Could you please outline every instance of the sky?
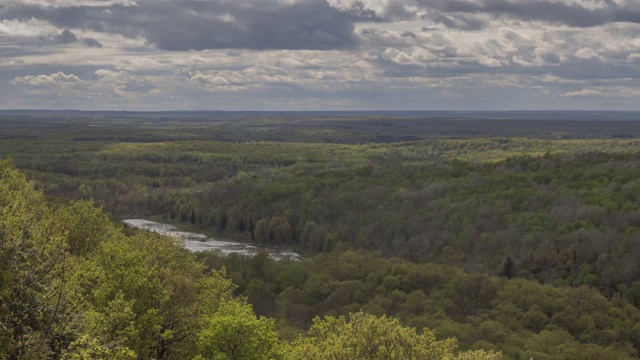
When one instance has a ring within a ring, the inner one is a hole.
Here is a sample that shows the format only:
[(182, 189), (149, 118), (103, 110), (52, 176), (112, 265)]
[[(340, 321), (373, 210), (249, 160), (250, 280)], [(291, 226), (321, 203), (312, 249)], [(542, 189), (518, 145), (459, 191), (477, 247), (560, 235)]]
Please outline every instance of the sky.
[(0, 0), (0, 109), (157, 110), (640, 110), (640, 0)]

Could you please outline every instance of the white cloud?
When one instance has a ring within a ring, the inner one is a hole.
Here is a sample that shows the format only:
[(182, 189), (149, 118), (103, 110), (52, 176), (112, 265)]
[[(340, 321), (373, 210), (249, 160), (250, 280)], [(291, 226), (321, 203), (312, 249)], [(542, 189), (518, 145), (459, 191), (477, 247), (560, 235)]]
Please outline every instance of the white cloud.
[(0, 21), (0, 37), (5, 36), (28, 37), (46, 36), (59, 33), (58, 32), (57, 28), (44, 21), (40, 20), (29, 19), (24, 21), (20, 20), (9, 20), (5, 19)]
[(588, 89), (583, 89), (583, 90), (567, 92), (562, 95), (565, 96), (570, 97), (581, 96), (607, 96), (607, 94), (603, 92), (598, 90)]
[(581, 59), (588, 59), (597, 57), (597, 52), (594, 51), (594, 50), (587, 47), (583, 47), (575, 52), (575, 56)]
[(29, 75), (22, 77), (16, 77), (10, 82), (15, 85), (23, 84), (35, 86), (45, 86), (65, 84), (65, 85), (72, 84), (76, 84), (81, 82), (80, 78), (73, 74), (66, 74), (62, 72), (58, 72), (53, 74), (47, 75)]

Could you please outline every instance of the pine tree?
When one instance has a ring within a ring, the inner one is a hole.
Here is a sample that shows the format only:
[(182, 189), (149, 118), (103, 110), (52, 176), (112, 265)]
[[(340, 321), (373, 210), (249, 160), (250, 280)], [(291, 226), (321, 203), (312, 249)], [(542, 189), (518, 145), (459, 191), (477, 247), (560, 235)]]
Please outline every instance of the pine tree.
[(238, 229), (240, 232), (244, 232), (245, 230), (245, 225), (243, 217), (241, 215), (240, 220), (238, 224)]
[(507, 258), (504, 265), (502, 270), (501, 275), (509, 279), (513, 278), (515, 270), (515, 264), (509, 255)]

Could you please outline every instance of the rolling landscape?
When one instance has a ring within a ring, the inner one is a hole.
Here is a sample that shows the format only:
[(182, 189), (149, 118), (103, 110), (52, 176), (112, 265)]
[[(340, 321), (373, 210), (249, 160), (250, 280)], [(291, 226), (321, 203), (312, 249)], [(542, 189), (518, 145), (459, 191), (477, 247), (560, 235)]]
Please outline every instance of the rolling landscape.
[(0, 0), (0, 360), (640, 360), (640, 0)]
[[(431, 358), (421, 352), (444, 346), (453, 357), (481, 359), (634, 359), (640, 349), (640, 204), (638, 200), (640, 171), (640, 113), (608, 113), (601, 122), (581, 112), (495, 113), (489, 120), (458, 113), (225, 113), (21, 112), (0, 113), (1, 153), (10, 160), (3, 163), (2, 181), (3, 297), (3, 347), (6, 357), (47, 349), (47, 356), (127, 358), (180, 358), (225, 353), (212, 344), (230, 337), (224, 332), (241, 327), (233, 337), (244, 351), (262, 351), (260, 358), (308, 358), (299, 352), (318, 351), (317, 359), (345, 356), (375, 359), (377, 355), (347, 355), (359, 346), (343, 335), (359, 322), (368, 323), (374, 343), (398, 331), (408, 355), (396, 354), (396, 359)], [(125, 225), (123, 219), (142, 218), (219, 239), (302, 255), (273, 259), (266, 250), (249, 254), (183, 250), (180, 242)], [(343, 356), (329, 352), (335, 341), (345, 347)], [(28, 343), (25, 336), (34, 336), (42, 342)], [(415, 350), (403, 341), (416, 341)], [(30, 325), (18, 329), (16, 321)]]

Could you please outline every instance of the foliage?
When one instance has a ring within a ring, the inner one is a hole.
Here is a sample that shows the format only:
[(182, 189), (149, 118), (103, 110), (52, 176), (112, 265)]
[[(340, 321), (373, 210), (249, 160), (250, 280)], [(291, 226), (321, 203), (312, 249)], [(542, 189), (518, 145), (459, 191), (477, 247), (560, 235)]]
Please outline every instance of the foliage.
[(262, 317), (257, 318), (249, 305), (237, 300), (231, 300), (222, 304), (215, 313), (205, 321), (205, 325), (199, 334), (201, 354), (201, 359), (220, 360), (266, 360), (278, 357), (278, 337), (273, 319)]
[[(141, 359), (280, 359), (325, 358), (330, 345), (341, 357), (376, 359), (385, 354), (395, 359), (455, 359), (455, 340), (436, 341), (432, 332), (417, 333), (414, 329), (403, 328), (397, 320), (384, 317), (379, 319), (360, 313), (352, 315), (349, 323), (342, 319), (317, 320), (307, 339), (298, 341), (292, 346), (279, 340), (274, 319), (256, 316), (250, 304), (232, 297), (235, 286), (225, 276), (224, 270), (209, 270), (174, 239), (143, 231), (128, 237), (88, 202), (79, 202), (53, 208), (14, 167), (5, 161), (0, 163), (0, 230), (2, 269), (0, 321), (0, 359), (54, 359), (73, 360), (96, 359), (124, 360)], [(266, 275), (278, 267), (263, 253), (246, 262), (252, 272)], [(265, 302), (266, 283), (257, 280), (246, 286), (251, 299)], [(296, 274), (296, 264), (282, 274), (283, 281), (294, 286), (303, 284), (307, 277)], [(493, 359), (499, 355), (476, 351), (473, 357)], [(309, 293), (322, 297), (325, 293), (308, 287)], [(322, 338), (334, 341), (333, 345), (324, 344)], [(369, 343), (347, 342), (354, 340), (365, 340)], [(370, 345), (377, 346), (377, 350), (366, 349)]]
[[(255, 308), (271, 307), (271, 313), (278, 321), (279, 328), (292, 334), (296, 328), (299, 335), (319, 316), (344, 317), (359, 311), (378, 316), (392, 316), (406, 326), (432, 329), (442, 336), (456, 339), (464, 350), (491, 349), (502, 352), (504, 358), (558, 358), (558, 349), (531, 340), (546, 332), (563, 333), (562, 350), (568, 359), (578, 354), (600, 354), (600, 358), (623, 359), (636, 358), (640, 352), (640, 337), (636, 336), (640, 321), (640, 310), (618, 295), (608, 299), (596, 290), (588, 287), (556, 287), (521, 278), (507, 279), (475, 273), (469, 274), (453, 266), (430, 264), (415, 264), (395, 258), (383, 259), (378, 254), (359, 251), (329, 253), (297, 261), (275, 261), (264, 257), (256, 267), (243, 265), (254, 261), (235, 254), (224, 257), (215, 253), (204, 253), (199, 256), (209, 265), (225, 268), (238, 286), (236, 294), (246, 295)], [(261, 296), (255, 296), (255, 288), (249, 284), (261, 282)]]
[[(0, 153), (13, 156), (17, 165), (57, 199), (94, 200), (114, 217), (135, 216), (170, 222), (213, 235), (294, 248), (308, 255), (339, 249), (360, 248), (380, 250), (384, 256), (396, 256), (416, 262), (438, 262), (511, 277), (533, 278), (544, 283), (595, 286), (608, 296), (619, 291), (631, 297), (630, 287), (638, 278), (640, 208), (638, 204), (638, 139), (613, 137), (621, 127), (631, 131), (637, 123), (587, 122), (547, 122), (425, 121), (402, 119), (317, 119), (303, 122), (296, 119), (266, 120), (190, 119), (178, 124), (170, 116), (153, 122), (141, 115), (135, 119), (65, 118), (50, 122), (25, 119), (18, 124), (0, 117), (0, 128), (6, 131), (6, 141), (0, 142)], [(325, 143), (313, 137), (299, 137), (303, 132), (286, 132), (290, 125), (310, 128), (335, 126), (351, 135), (370, 135), (374, 128), (362, 129), (363, 124), (380, 126), (379, 136), (399, 136), (403, 132), (421, 134), (426, 140), (391, 143), (338, 143), (342, 136)], [(487, 136), (497, 136), (506, 128), (521, 128), (531, 137), (449, 138), (467, 126), (473, 126)], [(245, 141), (242, 130), (261, 141)], [(424, 129), (444, 131), (437, 137)], [(563, 134), (573, 134), (571, 139), (556, 138)]]
[(362, 313), (355, 313), (350, 315), (348, 320), (344, 317), (337, 318), (329, 317), (322, 319), (316, 318), (308, 336), (295, 341), (289, 359), (327, 360), (331, 359), (377, 360), (387, 359), (392, 360), (432, 360), (459, 359), (496, 360), (500, 359), (500, 354), (489, 352), (479, 351), (457, 354), (455, 340), (451, 339), (437, 342), (434, 331), (426, 330), (419, 335), (414, 328), (403, 327), (398, 321), (384, 316), (380, 318)]
[(64, 352), (62, 358), (64, 360), (88, 360), (99, 359), (122, 360), (132, 360), (136, 359), (134, 352), (127, 348), (122, 346), (116, 346), (112, 348), (109, 348), (102, 345), (95, 339), (87, 335), (84, 335), (72, 342)]
[[(30, 182), (6, 161), (0, 162), (0, 358), (183, 358), (225, 356), (198, 352), (218, 340), (225, 329), (210, 324), (229, 320), (235, 311), (246, 322), (243, 331), (259, 330), (261, 343), (274, 344), (272, 321), (255, 315), (276, 317), (280, 333), (289, 340), (308, 329), (316, 316), (329, 316), (325, 322), (350, 327), (349, 313), (376, 314), (382, 330), (391, 316), (412, 329), (432, 328), (444, 337), (455, 337), (463, 350), (494, 349), (507, 358), (583, 358), (614, 359), (637, 358), (640, 350), (640, 231), (639, 181), (640, 141), (626, 136), (640, 134), (638, 122), (458, 120), (363, 117), (272, 115), (259, 119), (193, 114), (178, 122), (174, 115), (123, 114), (66, 116), (38, 114), (22, 117), (0, 116), (0, 156), (9, 156), (35, 182)], [(114, 217), (148, 217), (220, 236), (296, 249), (311, 257), (300, 262), (273, 262), (265, 254), (250, 258), (201, 254), (203, 265), (171, 239), (141, 232), (129, 237), (99, 207)], [(289, 345), (278, 343), (251, 353), (285, 357)], [(312, 336), (295, 343), (317, 348), (323, 346)], [(254, 310), (231, 296), (244, 295)], [(474, 357), (469, 351), (455, 356)]]
[[(0, 359), (47, 359), (52, 358), (75, 359), (184, 359), (198, 355), (198, 334), (208, 319), (219, 312), (220, 305), (230, 303), (233, 286), (223, 272), (209, 271), (173, 239), (150, 233), (142, 233), (129, 237), (116, 228), (100, 210), (85, 202), (75, 202), (68, 206), (52, 207), (10, 163), (4, 160), (0, 165), (0, 325)], [(245, 316), (251, 308), (226, 308), (226, 316), (234, 316), (234, 310)]]
[(73, 309), (75, 305), (68, 295), (70, 290), (67, 270), (69, 266), (63, 232), (57, 223), (52, 210), (44, 200), (42, 193), (33, 190), (33, 184), (26, 182), (23, 176), (6, 161), (0, 161), (0, 358), (13, 356), (36, 359), (49, 357), (59, 351), (68, 333), (69, 322), (67, 316)]

